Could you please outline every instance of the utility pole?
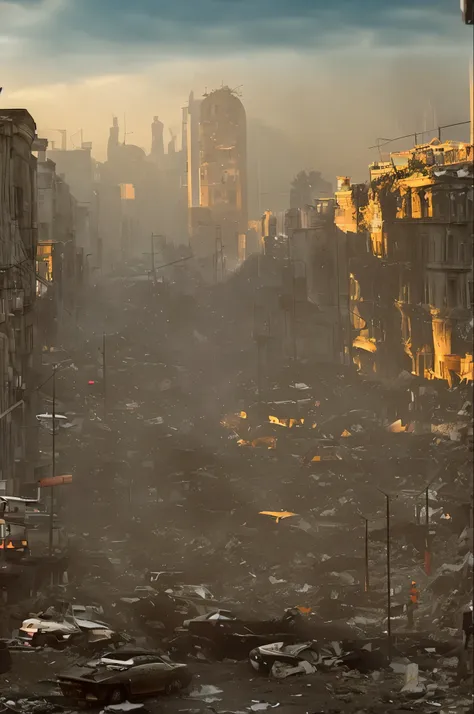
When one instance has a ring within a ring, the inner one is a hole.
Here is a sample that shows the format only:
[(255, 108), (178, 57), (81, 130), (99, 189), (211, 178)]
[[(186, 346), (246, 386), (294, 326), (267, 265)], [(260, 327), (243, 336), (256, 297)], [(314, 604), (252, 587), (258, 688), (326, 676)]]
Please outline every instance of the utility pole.
[[(56, 471), (55, 443), (56, 427), (55, 421), (56, 419), (56, 374), (57, 364), (53, 365), (52, 386), (52, 478), (54, 479)], [(53, 553), (53, 543), (54, 521), (54, 486), (51, 486), (50, 497), (50, 508), (49, 531), (49, 556), (51, 557)]]
[(364, 563), (365, 567), (364, 580), (364, 592), (369, 593), (369, 519), (361, 513), (359, 511), (358, 514), (365, 523), (365, 536)]
[(388, 494), (384, 494), (386, 499), (386, 534), (387, 578), (387, 647), (389, 664), (391, 661), (392, 649), (391, 626), (391, 570), (390, 547), (390, 497)]
[(340, 363), (344, 364), (345, 360), (343, 330), (341, 316), (341, 297), (340, 292), (341, 288), (340, 283), (340, 268), (339, 245), (339, 230), (334, 222), (333, 231), (335, 241), (336, 275), (336, 289), (337, 293), (336, 297), (337, 309), (338, 344), (340, 353)]
[(431, 573), (431, 559), (430, 536), (429, 506), (429, 487), (426, 487), (425, 492), (425, 573), (429, 576)]
[(365, 524), (365, 570), (364, 589), (367, 594), (369, 591), (369, 528), (368, 526), (369, 522), (367, 518), (364, 518)]
[(224, 277), (224, 259), (222, 237), (222, 231), (220, 225), (216, 225), (215, 238), (214, 269), (214, 281), (216, 285), (218, 282), (218, 264), (220, 261), (221, 279), (222, 281)]
[(104, 422), (107, 414), (107, 398), (106, 367), (106, 334), (107, 333), (103, 332), (102, 349), (102, 365), (103, 387), (103, 408)]
[(156, 282), (155, 261), (154, 244), (154, 240), (155, 236), (152, 232), (151, 237), (151, 257), (152, 277), (153, 283), (155, 286)]
[[(292, 339), (293, 359), (295, 370), (296, 370), (297, 361), (298, 357), (297, 352), (297, 336), (296, 303), (296, 286), (295, 265), (295, 261), (291, 259), (292, 274), (291, 272), (292, 282)], [(294, 375), (296, 381), (296, 371)]]

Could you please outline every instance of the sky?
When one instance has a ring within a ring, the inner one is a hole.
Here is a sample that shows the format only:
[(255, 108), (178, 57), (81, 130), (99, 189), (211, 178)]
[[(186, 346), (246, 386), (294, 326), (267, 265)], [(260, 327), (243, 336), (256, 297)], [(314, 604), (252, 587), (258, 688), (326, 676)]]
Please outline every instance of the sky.
[[(334, 184), (336, 175), (349, 175), (355, 180), (366, 180), (368, 162), (377, 158), (377, 150), (371, 149), (379, 137), (389, 138), (469, 119), (468, 67), (473, 41), (472, 29), (463, 25), (458, 0), (0, 0), (0, 107), (26, 107), (34, 117), (41, 135), (59, 143), (58, 129), (67, 129), (69, 146), (79, 146), (81, 128), (84, 141), (92, 141), (94, 157), (103, 161), (111, 117), (118, 116), (123, 140), (150, 149), (150, 124), (155, 114), (179, 137), (181, 112), (191, 89), (198, 96), (223, 84), (240, 89), (249, 124), (249, 176), (253, 210), (286, 207), (291, 177), (300, 169), (317, 169)], [(446, 138), (463, 138), (456, 129)], [(403, 141), (392, 147), (407, 148)]]

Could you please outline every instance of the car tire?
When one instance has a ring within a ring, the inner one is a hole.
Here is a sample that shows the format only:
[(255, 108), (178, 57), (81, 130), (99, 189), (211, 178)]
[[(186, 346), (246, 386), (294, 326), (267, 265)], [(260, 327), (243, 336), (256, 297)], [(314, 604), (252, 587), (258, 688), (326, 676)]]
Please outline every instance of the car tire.
[(175, 676), (167, 683), (164, 691), (166, 695), (169, 695), (178, 693), (182, 690), (183, 686), (183, 682), (180, 678)]
[(107, 705), (119, 704), (123, 702), (127, 699), (125, 688), (121, 686), (117, 686), (112, 688), (107, 697)]

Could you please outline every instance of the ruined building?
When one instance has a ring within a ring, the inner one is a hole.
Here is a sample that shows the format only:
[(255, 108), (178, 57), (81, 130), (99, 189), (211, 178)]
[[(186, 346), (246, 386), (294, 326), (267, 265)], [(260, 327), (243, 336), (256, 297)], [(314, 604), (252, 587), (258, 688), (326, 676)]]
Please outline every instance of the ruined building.
[(429, 143), (415, 146), (411, 151), (392, 153), (389, 161), (373, 163), (370, 168), (371, 181), (369, 187), (351, 186), (348, 180), (340, 182), (336, 195), (338, 206), (336, 221), (341, 229), (352, 234), (350, 240), (351, 304), (355, 358), (361, 370), (390, 376), (405, 369), (421, 377), (442, 379), (452, 383), (457, 380), (473, 380), (472, 341), (473, 270), (472, 265), (473, 231), (473, 144), (435, 139)]
[(21, 480), (33, 480), (33, 469), (36, 455), (35, 404), (35, 374), (38, 367), (38, 354), (35, 350), (34, 332), (35, 278), (35, 266), (37, 235), (36, 158), (31, 154), (36, 128), (34, 120), (25, 109), (1, 109), (0, 114), (0, 492), (18, 493)]
[(100, 265), (101, 255), (100, 237), (98, 232), (97, 195), (97, 163), (92, 156), (92, 143), (83, 141), (80, 148), (67, 149), (67, 136), (64, 135), (62, 148), (58, 149), (52, 143), (46, 145), (47, 153), (45, 158), (52, 161), (55, 166), (55, 172), (57, 176), (63, 176), (75, 201), (75, 235), (76, 243), (90, 259), (90, 263), (96, 266)]
[[(297, 297), (304, 289), (305, 299), (312, 307), (311, 325), (305, 340), (304, 352), (318, 362), (345, 364), (350, 363), (351, 345), (351, 335), (349, 315), (349, 294), (347, 240), (346, 234), (337, 228), (334, 221), (335, 203), (333, 198), (317, 199), (310, 205), (300, 208), (291, 208), (286, 214), (286, 230), (291, 268), (290, 277)], [(305, 334), (302, 325), (299, 329), (301, 335)]]
[(217, 237), (221, 240), (229, 265), (235, 265), (245, 258), (245, 238), (248, 226), (247, 205), (247, 182), (246, 119), (244, 107), (235, 92), (226, 86), (209, 93), (199, 104), (191, 94), (187, 116), (187, 178), (189, 221), (191, 243), (198, 256), (214, 254)]
[(38, 209), (38, 236), (36, 270), (37, 274), (37, 305), (38, 321), (41, 328), (41, 347), (48, 348), (53, 342), (59, 326), (76, 329), (70, 318), (75, 314), (78, 296), (87, 279), (87, 259), (84, 253), (84, 247), (77, 245), (77, 238), (83, 238), (82, 234), (84, 213), (81, 206), (72, 194), (69, 186), (64, 179), (64, 175), (58, 175), (55, 162), (46, 158), (47, 140), (37, 138), (32, 147), (38, 151), (37, 174)]

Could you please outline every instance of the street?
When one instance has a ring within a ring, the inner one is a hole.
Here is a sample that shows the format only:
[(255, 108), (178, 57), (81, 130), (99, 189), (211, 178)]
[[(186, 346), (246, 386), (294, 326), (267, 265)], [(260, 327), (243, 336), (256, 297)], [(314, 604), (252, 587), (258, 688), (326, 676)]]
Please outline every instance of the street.
[[(434, 440), (382, 428), (384, 392), (350, 373), (330, 368), (310, 375), (303, 365), (290, 365), (262, 404), (256, 396), (254, 355), (247, 306), (240, 284), (248, 279), (237, 273), (226, 285), (202, 286), (191, 270), (177, 273), (162, 294), (149, 282), (127, 279), (103, 283), (86, 318), (61, 346), (78, 370), (65, 370), (57, 376), (58, 400), (70, 422), (77, 425), (56, 436), (59, 469), (74, 468), (74, 483), (59, 490), (60, 518), (70, 537), (68, 584), (63, 595), (81, 604), (100, 603), (107, 621), (132, 635), (141, 645), (167, 647), (167, 639), (143, 620), (113, 612), (119, 599), (146, 584), (151, 571), (180, 571), (182, 583), (206, 584), (221, 605), (254, 618), (279, 617), (285, 608), (304, 606), (324, 618), (335, 640), (369, 636), (386, 648), (385, 493), (391, 494), (392, 644), (400, 668), (364, 673), (344, 668), (275, 682), (253, 674), (247, 662), (190, 661), (196, 695), (146, 702), (147, 711), (249, 711), (262, 701), (284, 713), (407, 711), (401, 691), (407, 661), (419, 661), (420, 677), (431, 684), (420, 689), (417, 711), (467, 711), (468, 683), (452, 688), (456, 677), (456, 654), (462, 646), (456, 613), (469, 589), (467, 562), (458, 534), (461, 524), (444, 519), (443, 494), (430, 484), (430, 499), (439, 499), (439, 508), (433, 508), (433, 573), (424, 573), (423, 525), (415, 526), (415, 504), (423, 506), (424, 490), (435, 464), (440, 485), (455, 463), (458, 474), (467, 473), (469, 452), (457, 442)], [(47, 651), (14, 654), (13, 690), (29, 692), (70, 664), (72, 654)], [(107, 395), (99, 388), (88, 392), (86, 375), (97, 369), (102, 332), (107, 333)], [(407, 632), (406, 616), (400, 614), (408, 597), (410, 578), (420, 583), (421, 593), (414, 634)], [(266, 423), (266, 412), (277, 409), (281, 423), (290, 417), (327, 424), (321, 429)], [(459, 592), (456, 600), (445, 601), (442, 564), (462, 563), (448, 568)], [(326, 442), (332, 443), (326, 460), (304, 461), (307, 451)], [(360, 513), (370, 522), (369, 561), (364, 565), (364, 525)], [(363, 594), (364, 567), (370, 569), (370, 593)], [(263, 447), (238, 445), (250, 441), (263, 437)], [(269, 438), (277, 440), (277, 448), (269, 448)], [(274, 510), (277, 518), (259, 513)]]

